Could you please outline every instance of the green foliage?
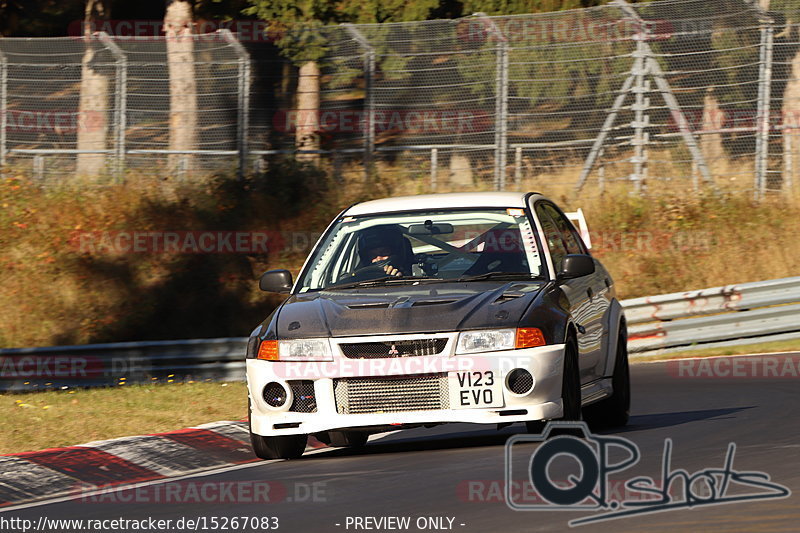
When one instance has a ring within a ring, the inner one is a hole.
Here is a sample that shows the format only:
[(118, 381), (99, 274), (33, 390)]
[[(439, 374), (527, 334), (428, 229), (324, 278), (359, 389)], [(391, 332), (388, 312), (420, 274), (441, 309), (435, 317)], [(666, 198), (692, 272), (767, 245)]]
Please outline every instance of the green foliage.
[[(282, 49), (282, 54), (298, 65), (310, 61), (319, 61), (329, 52), (328, 32), (321, 29), (325, 26), (344, 22), (357, 23), (377, 23), (426, 20), (434, 8), (438, 6), (440, 0), (420, 0), (413, 2), (398, 0), (383, 1), (379, 0), (305, 0), (298, 2), (291, 0), (248, 0), (251, 6), (242, 11), (248, 15), (253, 15), (269, 23), (271, 31), (280, 36), (275, 42)], [(389, 32), (388, 28), (376, 25), (375, 30), (378, 34)], [(347, 81), (348, 72), (337, 74), (342, 80), (338, 85)], [(377, 38), (374, 42), (379, 43), (386, 39)], [(356, 69), (352, 69), (352, 74), (356, 74)], [(390, 68), (398, 66), (390, 64)], [(334, 87), (338, 83), (334, 79)], [(378, 50), (379, 54), (384, 50)]]
[(243, 14), (255, 16), (268, 23), (270, 32), (277, 36), (276, 42), (283, 55), (298, 65), (311, 61), (318, 61), (327, 54), (327, 42), (324, 33), (319, 30), (324, 26), (342, 21), (342, 16), (334, 2), (326, 0), (249, 0), (250, 6), (243, 10)]
[(339, 4), (339, 10), (346, 15), (348, 21), (355, 23), (373, 23), (396, 22), (428, 20), (432, 11), (439, 5), (439, 0), (418, 0), (410, 2), (406, 0), (341, 0)]
[(8, 37), (29, 37), (66, 35), (70, 23), (83, 19), (85, 0), (27, 0), (25, 1), (0, 1), (0, 35)]
[(490, 15), (509, 15), (547, 12), (556, 11), (601, 5), (607, 2), (603, 0), (465, 0), (463, 3), (463, 14), (468, 15), (472, 13), (480, 12)]

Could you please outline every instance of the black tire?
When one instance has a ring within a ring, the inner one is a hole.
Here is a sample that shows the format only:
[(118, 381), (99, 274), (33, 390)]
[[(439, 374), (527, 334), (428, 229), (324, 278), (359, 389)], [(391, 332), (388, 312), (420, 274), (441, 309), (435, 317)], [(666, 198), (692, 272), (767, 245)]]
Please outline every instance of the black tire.
[(593, 429), (612, 428), (626, 426), (629, 420), (630, 404), (630, 375), (627, 348), (627, 335), (624, 329), (620, 332), (615, 359), (614, 371), (612, 377), (612, 395), (605, 399), (586, 407), (584, 411), (585, 417)]
[[(563, 421), (576, 421), (582, 419), (581, 408), (580, 377), (577, 359), (577, 348), (574, 338), (569, 338), (565, 344), (564, 359), (564, 365), (562, 375), (562, 402), (564, 409), (562, 416), (554, 420)], [(542, 434), (546, 426), (546, 421), (540, 420), (526, 421), (526, 432), (532, 434)]]
[(251, 408), (248, 399), (248, 427), (250, 435), (251, 445), (254, 453), (258, 458), (267, 460), (274, 459), (295, 459), (301, 457), (305, 450), (309, 436), (303, 434), (267, 437), (259, 435), (253, 433), (250, 421), (252, 416)]
[(334, 447), (349, 447), (358, 448), (366, 445), (369, 435), (368, 433), (355, 431), (329, 431), (327, 434), (327, 439), (322, 441)]
[(302, 456), (307, 443), (307, 435), (292, 435), (267, 437), (255, 434), (251, 432), (250, 434), (252, 447), (256, 456), (262, 459), (296, 459)]
[(535, 421), (529, 421), (525, 422), (526, 428), (526, 432), (532, 434), (542, 434), (546, 425), (546, 421), (537, 420)]
[(569, 338), (566, 343), (564, 357), (564, 365), (562, 375), (562, 393), (563, 415), (557, 420), (564, 421), (577, 421), (582, 420), (580, 376), (578, 362), (578, 352), (576, 342), (573, 338)]

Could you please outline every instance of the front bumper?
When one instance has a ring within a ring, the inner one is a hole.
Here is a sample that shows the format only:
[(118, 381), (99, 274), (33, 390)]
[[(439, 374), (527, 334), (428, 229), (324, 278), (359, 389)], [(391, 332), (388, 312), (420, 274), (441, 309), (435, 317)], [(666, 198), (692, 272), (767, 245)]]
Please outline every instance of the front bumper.
[[(251, 408), (250, 419), (252, 432), (265, 436), (314, 433), (340, 429), (412, 424), (433, 424), (455, 422), (496, 424), (557, 418), (562, 415), (561, 391), (564, 345), (551, 345), (533, 348), (465, 355), (453, 355), (454, 342), (448, 342), (448, 349), (443, 354), (379, 359), (347, 359), (339, 352), (332, 362), (278, 362), (247, 359), (247, 380)], [(502, 398), (489, 407), (451, 408), (450, 402), (443, 400), (441, 409), (432, 404), (419, 409), (414, 397), (426, 391), (414, 389), (416, 383), (438, 376), (442, 393), (446, 395), (449, 388), (458, 386), (457, 372), (492, 372), (493, 378), (501, 382)], [(377, 383), (368, 394), (381, 404), (374, 409), (369, 407), (369, 399), (360, 398), (359, 412), (353, 414), (345, 405), (341, 385), (344, 380), (357, 380), (363, 384)], [(509, 388), (507, 378), (511, 370), (523, 368), (532, 374), (534, 381), (532, 389), (524, 394), (515, 394)], [(314, 412), (300, 412), (293, 409), (292, 390), (302, 380), (305, 391), (313, 391)], [(268, 405), (264, 398), (265, 385), (278, 382), (287, 390), (288, 396), (284, 404), (276, 407)], [(411, 388), (382, 387), (388, 378), (400, 380)]]

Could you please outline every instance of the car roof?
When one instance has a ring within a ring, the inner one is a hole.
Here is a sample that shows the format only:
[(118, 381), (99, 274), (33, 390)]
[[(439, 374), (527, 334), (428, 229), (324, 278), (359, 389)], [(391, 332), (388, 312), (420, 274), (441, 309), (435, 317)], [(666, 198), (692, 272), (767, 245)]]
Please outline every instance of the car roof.
[(347, 215), (360, 215), (442, 208), (442, 209), (455, 208), (484, 207), (509, 208), (524, 208), (526, 204), (526, 197), (530, 194), (525, 192), (465, 192), (461, 193), (448, 193), (405, 196), (368, 201), (353, 205), (342, 214)]

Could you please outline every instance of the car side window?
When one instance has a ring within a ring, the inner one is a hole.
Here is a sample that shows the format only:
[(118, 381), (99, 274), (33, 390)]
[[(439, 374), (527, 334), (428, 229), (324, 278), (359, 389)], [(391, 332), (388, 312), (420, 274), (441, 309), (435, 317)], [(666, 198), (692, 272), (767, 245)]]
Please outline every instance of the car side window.
[(567, 218), (550, 204), (543, 204), (543, 208), (550, 216), (556, 225), (566, 247), (567, 253), (572, 254), (587, 254), (585, 246), (574, 228)]
[(545, 209), (545, 205), (540, 203), (536, 205), (535, 210), (542, 227), (546, 242), (550, 252), (554, 268), (556, 273), (560, 272), (563, 259), (567, 253), (567, 248), (563, 240), (561, 233), (555, 223)]

